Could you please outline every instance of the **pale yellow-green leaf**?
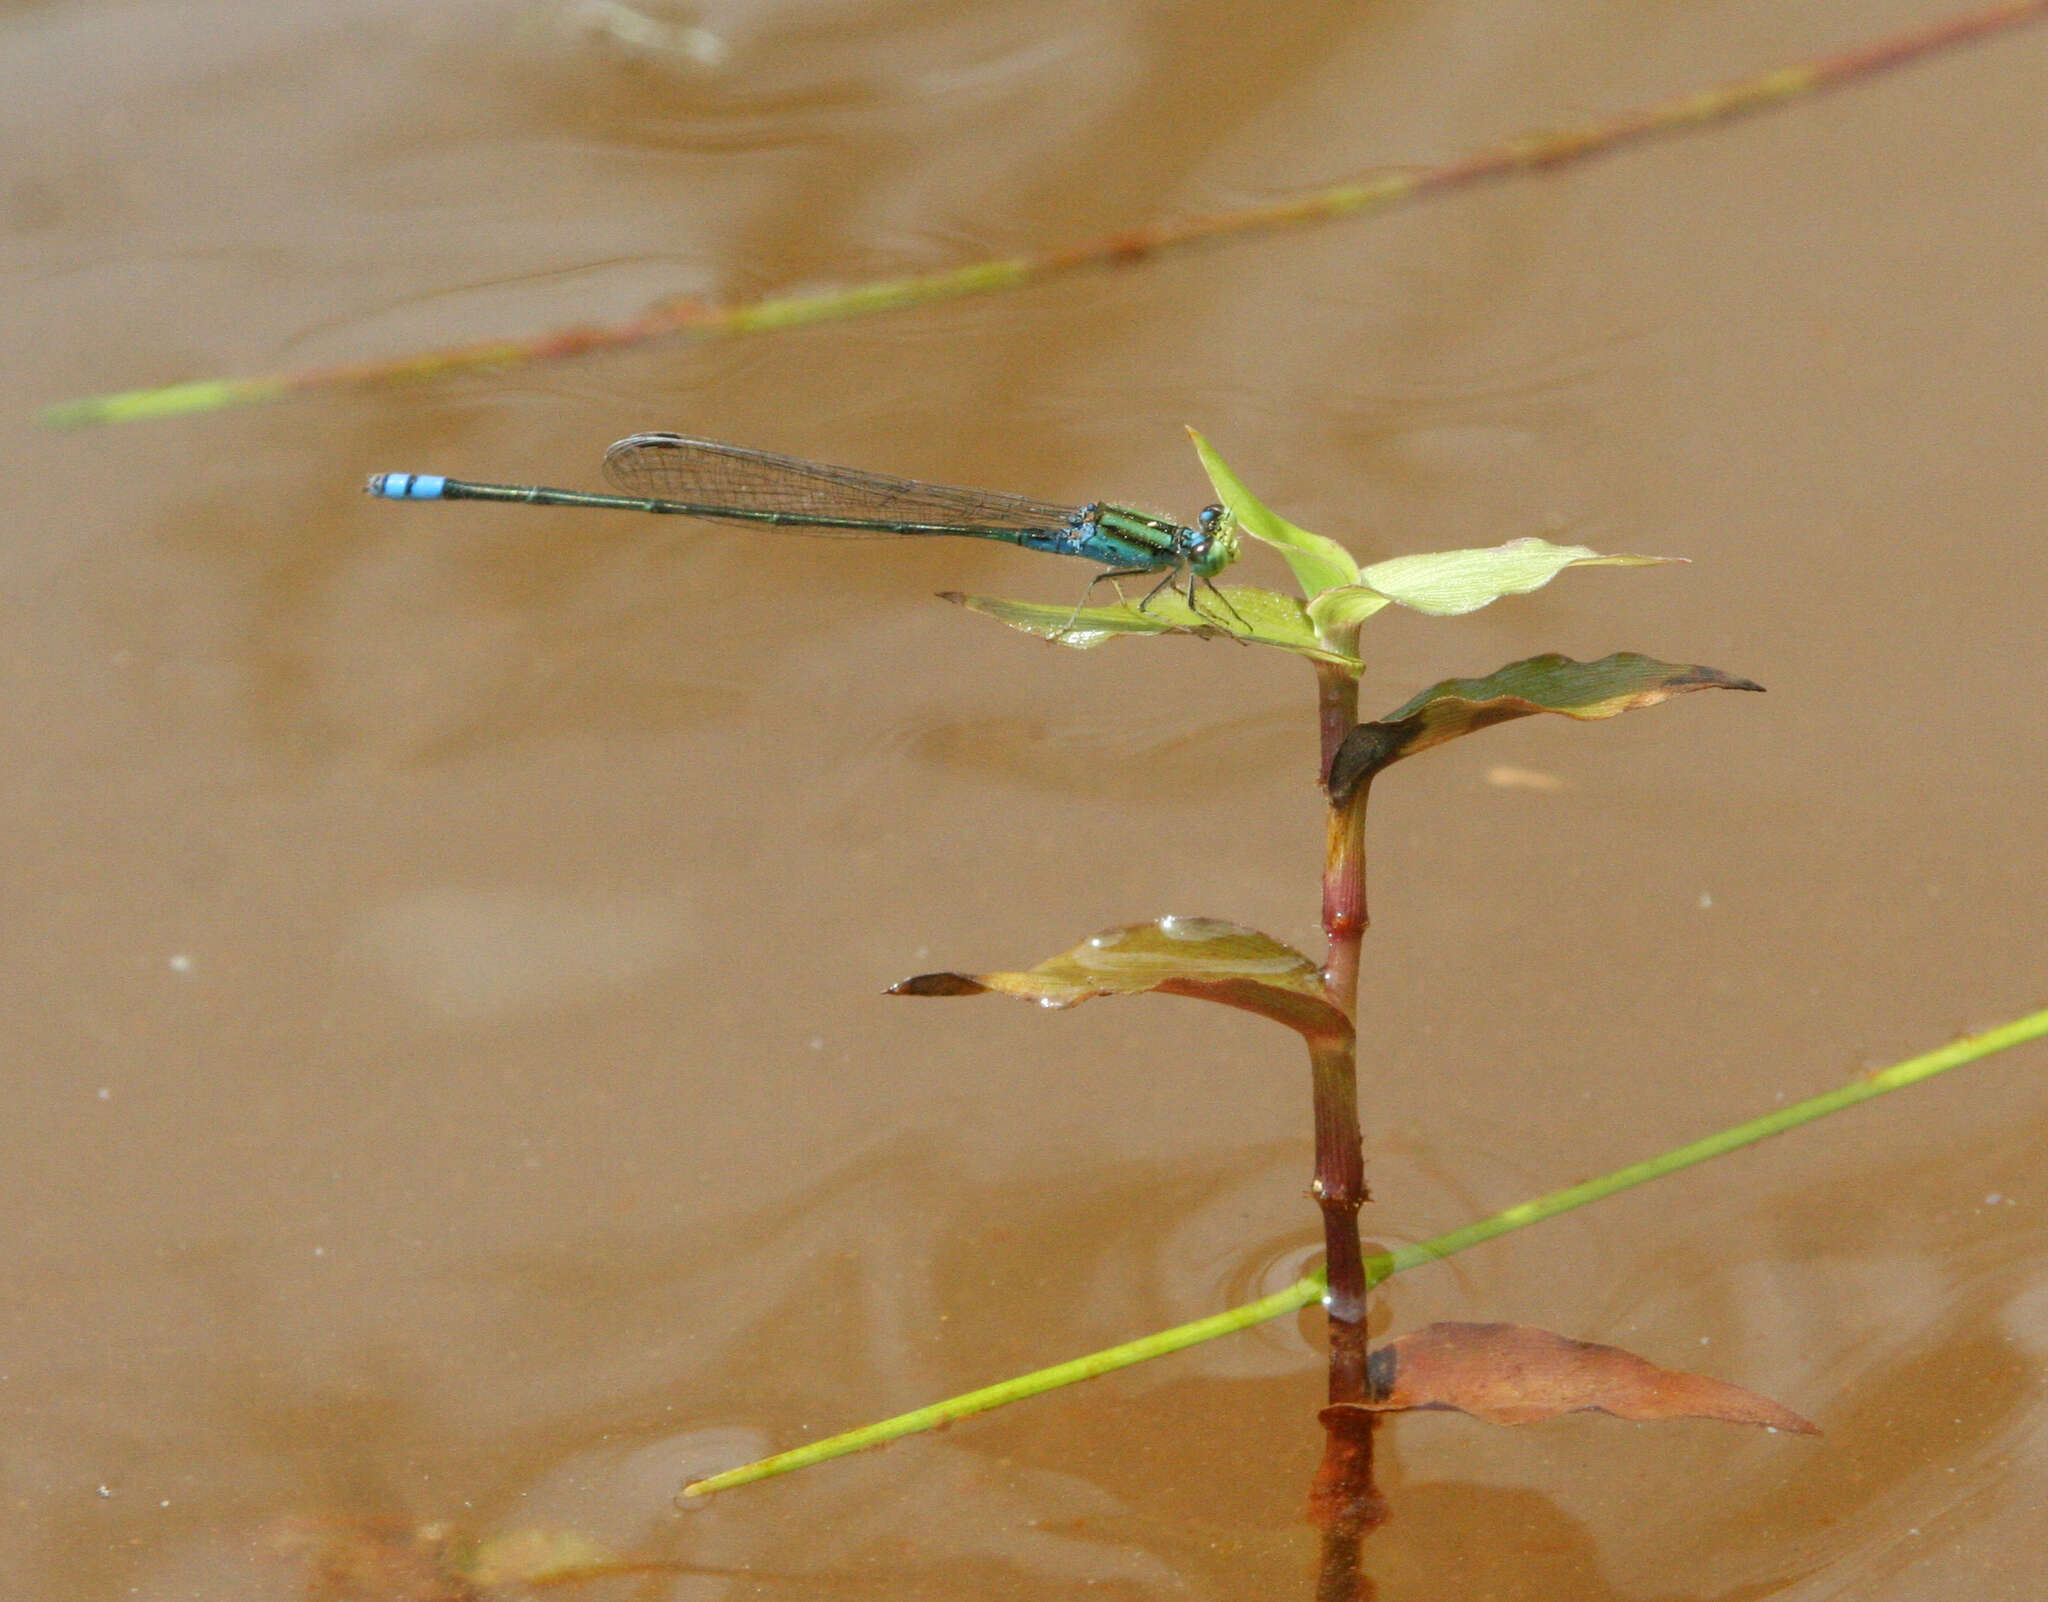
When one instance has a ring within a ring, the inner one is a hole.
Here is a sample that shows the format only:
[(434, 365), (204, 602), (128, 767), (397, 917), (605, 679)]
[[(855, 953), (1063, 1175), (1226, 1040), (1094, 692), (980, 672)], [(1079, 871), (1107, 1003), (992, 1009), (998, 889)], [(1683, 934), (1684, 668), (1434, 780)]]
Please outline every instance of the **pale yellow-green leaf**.
[(1355, 559), (1345, 547), (1330, 539), (1299, 528), (1264, 505), (1239, 480), (1200, 433), (1190, 427), (1188, 432), (1221, 503), (1233, 514), (1240, 529), (1281, 551), (1306, 595), (1312, 597), (1327, 589), (1356, 582), (1360, 573)]
[(1312, 1036), (1345, 1033), (1350, 1025), (1328, 999), (1317, 966), (1301, 953), (1255, 930), (1220, 919), (1170, 917), (1109, 930), (1028, 970), (971, 974), (951, 971), (919, 975), (891, 987), (892, 995), (956, 996), (995, 992), (1060, 1010), (1093, 998), (1161, 992), (1209, 1000), (1255, 1012)]
[(1224, 586), (1218, 594), (1198, 586), (1198, 606), (1191, 609), (1184, 594), (1162, 590), (1140, 606), (1134, 602), (1084, 608), (944, 592), (941, 597), (1017, 629), (1077, 649), (1089, 649), (1121, 635), (1191, 634), (1207, 638), (1225, 637), (1284, 650), (1340, 666), (1359, 667), (1356, 657), (1323, 643), (1300, 601), (1256, 587)]
[(1530, 592), (1545, 585), (1561, 571), (1571, 566), (1641, 566), (1677, 562), (1685, 559), (1628, 554), (1603, 554), (1583, 546), (1559, 546), (1534, 537), (1515, 540), (1494, 548), (1449, 550), (1398, 557), (1368, 566), (1359, 577), (1363, 585), (1387, 599), (1432, 616), (1453, 616), (1475, 611), (1504, 596)]
[(1339, 631), (1354, 630), (1365, 620), (1392, 603), (1390, 598), (1360, 584), (1348, 584), (1320, 592), (1310, 599), (1306, 608), (1312, 624), (1325, 641), (1336, 637)]

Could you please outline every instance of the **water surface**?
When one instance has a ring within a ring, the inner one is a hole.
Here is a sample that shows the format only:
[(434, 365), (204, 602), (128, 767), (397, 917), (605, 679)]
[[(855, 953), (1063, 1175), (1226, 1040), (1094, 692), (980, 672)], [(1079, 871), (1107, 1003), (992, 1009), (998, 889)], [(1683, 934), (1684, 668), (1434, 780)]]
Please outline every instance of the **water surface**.
[[(365, 1518), (494, 1535), (548, 1524), (699, 1571), (607, 1583), (629, 1597), (1306, 1596), (1315, 1543), (1301, 1516), (1322, 1379), (1311, 1320), (675, 1515), (680, 1479), (1215, 1309), (1283, 1281), (1315, 1240), (1303, 1064), (1258, 1020), (1162, 999), (1036, 1009), (880, 995), (911, 971), (1020, 967), (1103, 927), (1171, 912), (1233, 918), (1311, 947), (1321, 846), (1309, 672), (1281, 655), (1186, 640), (1055, 650), (933, 601), (941, 588), (1067, 600), (1083, 568), (970, 543), (853, 544), (495, 507), (395, 508), (356, 493), (381, 469), (588, 486), (611, 438), (666, 427), (947, 481), (1193, 511), (1208, 496), (1180, 425), (1199, 424), (1269, 502), (1373, 556), (1541, 534), (1692, 558), (1693, 567), (1582, 573), (1463, 621), (1375, 620), (1367, 707), (1534, 652), (1634, 649), (1756, 677), (1769, 696), (1699, 696), (1605, 726), (1530, 719), (1401, 769), (1374, 796), (1374, 928), (1365, 960), (1368, 1235), (1407, 1241), (1821, 1089), (2042, 1001), (2042, 505), (2048, 502), (2044, 34), (2023, 34), (1764, 118), (1416, 209), (866, 321), (102, 432), (36, 432), (33, 407), (82, 392), (352, 359), (626, 314), (667, 293), (739, 299), (1044, 247), (1574, 123), (1924, 19), (1907, 5), (1623, 7), (1087, 5), (330, 6), (71, 2), (8, 7), (0, 53), (5, 430), (5, 984), (6, 1570), (22, 1598), (300, 1596), (321, 1534)], [(1372, 1545), (1384, 1598), (2030, 1597), (2048, 1502), (2039, 1378), (2048, 1347), (2037, 1047), (1396, 1281), (1379, 1319), (1514, 1318), (1750, 1384), (1820, 1421), (1824, 1440), (1586, 1418), (1517, 1431), (1422, 1415), (1387, 1432), (1394, 1521)]]

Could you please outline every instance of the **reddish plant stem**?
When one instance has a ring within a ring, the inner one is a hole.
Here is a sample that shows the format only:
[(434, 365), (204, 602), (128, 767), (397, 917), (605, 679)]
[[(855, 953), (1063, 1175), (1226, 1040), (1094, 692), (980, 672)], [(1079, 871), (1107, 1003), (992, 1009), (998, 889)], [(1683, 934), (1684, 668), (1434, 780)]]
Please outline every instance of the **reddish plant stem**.
[[(1355, 1027), (1342, 1035), (1311, 1042), (1316, 1150), (1314, 1194), (1324, 1214), (1328, 1286), (1325, 1304), (1332, 1322), (1331, 1402), (1363, 1400), (1365, 1284), (1357, 1226), (1357, 1212), (1367, 1198), (1357, 1109)], [(1355, 1019), (1360, 945), (1366, 922), (1363, 792), (1329, 811), (1323, 891), (1323, 926), (1329, 945), (1322, 978), (1327, 999), (1348, 1019)], [(1358, 677), (1347, 668), (1318, 664), (1321, 770), (1325, 780), (1339, 744), (1357, 722)]]
[[(1356, 1013), (1360, 947), (1368, 921), (1365, 882), (1364, 821), (1367, 786), (1328, 814), (1322, 919), (1328, 946), (1322, 977), (1326, 997), (1348, 1020), (1344, 1031), (1311, 1041), (1316, 1163), (1313, 1191), (1324, 1218), (1329, 1338), (1328, 1396), (1331, 1403), (1365, 1401), (1369, 1387), (1364, 1264), (1357, 1219), (1369, 1195), (1364, 1176), (1356, 1084)], [(1323, 1536), (1317, 1602), (1358, 1602), (1373, 1590), (1361, 1566), (1362, 1538), (1385, 1518), (1385, 1508), (1372, 1477), (1375, 1417), (1360, 1423), (1342, 1417), (1327, 1425), (1325, 1452), (1311, 1496), (1311, 1513)], [(1337, 747), (1357, 722), (1358, 678), (1344, 667), (1318, 665), (1321, 774), (1325, 784)]]
[(1349, 1036), (1311, 1043), (1317, 1169), (1311, 1190), (1324, 1215), (1327, 1287), (1323, 1302), (1331, 1322), (1330, 1402), (1363, 1401), (1365, 1278), (1356, 1217), (1368, 1194), (1364, 1179), (1355, 1083), (1355, 1046)]
[(1372, 1457), (1377, 1415), (1366, 1415), (1363, 1421), (1328, 1425), (1325, 1457), (1318, 1471), (1311, 1497), (1312, 1515), (1322, 1534), (1316, 1602), (1365, 1602), (1374, 1595), (1374, 1585), (1362, 1566), (1363, 1538), (1386, 1519), (1386, 1507), (1372, 1480)]
[(1354, 672), (1331, 664), (1317, 663), (1320, 755), (1319, 783), (1326, 785), (1330, 767), (1342, 742), (1357, 722), (1358, 681)]
[(1361, 1570), (1362, 1542), (1357, 1536), (1335, 1527), (1324, 1530), (1315, 1602), (1362, 1602), (1375, 1594), (1371, 1580)]

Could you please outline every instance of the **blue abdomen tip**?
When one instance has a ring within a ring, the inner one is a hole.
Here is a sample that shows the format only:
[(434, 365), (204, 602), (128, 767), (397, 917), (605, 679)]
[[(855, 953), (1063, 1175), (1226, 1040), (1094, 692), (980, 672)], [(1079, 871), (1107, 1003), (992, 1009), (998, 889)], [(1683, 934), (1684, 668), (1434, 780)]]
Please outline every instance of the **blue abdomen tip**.
[(371, 476), (366, 487), (373, 496), (394, 499), (441, 499), (446, 481), (445, 476), (402, 473), (383, 473)]

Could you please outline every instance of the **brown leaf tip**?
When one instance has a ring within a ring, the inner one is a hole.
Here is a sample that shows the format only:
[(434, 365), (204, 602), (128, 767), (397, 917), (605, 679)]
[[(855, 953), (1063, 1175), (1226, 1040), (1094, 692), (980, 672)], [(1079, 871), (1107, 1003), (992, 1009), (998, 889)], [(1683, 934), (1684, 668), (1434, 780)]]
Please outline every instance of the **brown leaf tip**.
[(1767, 693), (1765, 687), (1754, 681), (1732, 675), (1709, 667), (1695, 666), (1680, 674), (1673, 676), (1669, 683), (1677, 690), (1696, 686), (1717, 687), (1740, 691)]
[(987, 986), (967, 975), (953, 972), (937, 972), (910, 977), (889, 987), (885, 994), (930, 997), (979, 995), (987, 992)]

